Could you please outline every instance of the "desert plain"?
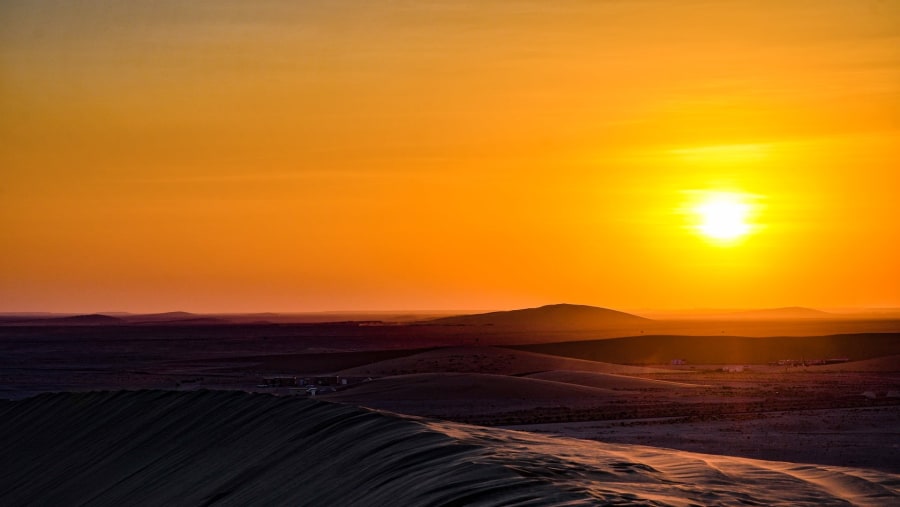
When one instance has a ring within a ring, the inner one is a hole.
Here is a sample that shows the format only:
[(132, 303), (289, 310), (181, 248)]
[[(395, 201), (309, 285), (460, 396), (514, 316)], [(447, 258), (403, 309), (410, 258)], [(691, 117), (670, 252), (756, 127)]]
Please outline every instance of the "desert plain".
[[(5, 469), (0, 495), (24, 505), (37, 498), (68, 503), (110, 504), (147, 493), (148, 504), (173, 500), (177, 493), (150, 494), (135, 485), (151, 480), (140, 467), (189, 452), (192, 464), (210, 452), (219, 452), (218, 460), (238, 466), (273, 439), (292, 437), (300, 448), (336, 431), (350, 432), (325, 455), (283, 457), (303, 471), (305, 488), (286, 487), (286, 497), (270, 496), (271, 504), (376, 504), (377, 486), (369, 497), (316, 496), (309, 492), (337, 487), (317, 469), (374, 437), (400, 441), (366, 434), (365, 430), (325, 426), (307, 435), (287, 422), (282, 437), (255, 435), (251, 447), (225, 452), (212, 443), (198, 444), (195, 436), (182, 435), (186, 443), (150, 459), (145, 448), (112, 453), (125, 463), (142, 463), (129, 478), (111, 479), (102, 459), (71, 442), (79, 439), (99, 449), (113, 445), (95, 435), (118, 428), (124, 443), (149, 429), (141, 414), (161, 418), (149, 427), (166, 428), (145, 444), (155, 446), (168, 439), (166, 431), (206, 432), (205, 426), (272, 397), (285, 419), (310, 417), (311, 407), (348, 407), (350, 420), (367, 413), (417, 427), (412, 434), (435, 432), (458, 443), (475, 437), (479, 452), (501, 457), (503, 473), (518, 470), (520, 458), (543, 470), (512, 475), (562, 489), (588, 501), (632, 501), (636, 504), (730, 504), (740, 497), (751, 503), (889, 505), (897, 500), (900, 476), (900, 320), (889, 318), (808, 318), (798, 309), (738, 318), (650, 319), (601, 308), (551, 304), (540, 308), (460, 316), (408, 315), (231, 316), (158, 315), (6, 316), (0, 329)], [(624, 478), (601, 477), (599, 462), (584, 463), (585, 456), (607, 457), (624, 452), (631, 463), (665, 483), (672, 481), (710, 493), (710, 485), (730, 481), (729, 497), (623, 485)], [(270, 489), (291, 475), (258, 456), (261, 478), (231, 478), (228, 487), (183, 503), (245, 504), (248, 488)], [(490, 493), (454, 504), (550, 504), (557, 493), (527, 493), (511, 485)], [(222, 432), (224, 438), (237, 438), (267, 426), (265, 410)], [(569, 477), (574, 462), (593, 469), (561, 483), (537, 461), (562, 458), (561, 475)], [(62, 490), (47, 487), (72, 468), (55, 469), (52, 464), (75, 459), (70, 465), (88, 475)], [(725, 473), (713, 458), (766, 470), (753, 487), (744, 471)], [(154, 415), (154, 405), (209, 406), (203, 411)], [(678, 479), (664, 468), (690, 462), (701, 468)], [(800, 497), (769, 487), (786, 475), (803, 486), (790, 486)], [(509, 446), (534, 453), (530, 458), (510, 457)], [(101, 494), (118, 483), (131, 485), (111, 497)], [(182, 487), (197, 479), (198, 470), (186, 469)], [(433, 453), (434, 467), (457, 466)], [(427, 495), (409, 502), (432, 505), (437, 497)], [(607, 479), (627, 490), (603, 491)], [(357, 457), (361, 468), (375, 466), (364, 457)], [(359, 472), (349, 467), (342, 474), (350, 480)], [(711, 468), (724, 476), (710, 479)]]

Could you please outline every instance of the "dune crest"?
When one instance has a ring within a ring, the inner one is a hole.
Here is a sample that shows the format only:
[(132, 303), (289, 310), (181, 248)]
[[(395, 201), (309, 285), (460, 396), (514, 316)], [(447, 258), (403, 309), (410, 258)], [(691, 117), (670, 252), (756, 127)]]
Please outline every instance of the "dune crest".
[(900, 497), (898, 476), (859, 469), (778, 463), (552, 437), (401, 416), (319, 401), (232, 392), (199, 391), (195, 392), (138, 391), (49, 394), (0, 405), (0, 431), (3, 435), (0, 493), (5, 505), (43, 504), (48, 505), (235, 505), (585, 505), (608, 504), (683, 505), (695, 504), (886, 505)]

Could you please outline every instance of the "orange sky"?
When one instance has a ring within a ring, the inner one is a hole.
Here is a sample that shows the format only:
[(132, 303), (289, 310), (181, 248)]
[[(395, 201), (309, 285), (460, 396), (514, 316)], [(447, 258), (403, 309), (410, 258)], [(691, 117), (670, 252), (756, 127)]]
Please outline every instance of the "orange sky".
[[(900, 306), (900, 1), (478, 1), (42, 2), (7, 0), (0, 4), (0, 219), (0, 311), (262, 311), (414, 309), (496, 309), (568, 302), (620, 308)], [(692, 210), (708, 192), (734, 192), (750, 203), (752, 232), (736, 241), (718, 242), (699, 234)]]

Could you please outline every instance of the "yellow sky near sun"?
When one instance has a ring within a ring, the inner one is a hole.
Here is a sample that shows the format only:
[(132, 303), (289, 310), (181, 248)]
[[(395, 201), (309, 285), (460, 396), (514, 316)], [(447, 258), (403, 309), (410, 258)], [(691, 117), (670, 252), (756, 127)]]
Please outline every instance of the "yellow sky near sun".
[[(895, 196), (900, 184), (900, 3), (887, 1), (791, 1), (659, 2), (562, 1), (410, 2), (316, 1), (294, 2), (3, 2), (0, 6), (0, 233), (0, 310), (164, 310), (227, 311), (340, 309), (507, 308), (564, 301), (622, 308), (900, 306), (900, 207)], [(753, 233), (724, 245), (698, 233), (691, 207), (706, 192), (738, 192), (752, 205)]]

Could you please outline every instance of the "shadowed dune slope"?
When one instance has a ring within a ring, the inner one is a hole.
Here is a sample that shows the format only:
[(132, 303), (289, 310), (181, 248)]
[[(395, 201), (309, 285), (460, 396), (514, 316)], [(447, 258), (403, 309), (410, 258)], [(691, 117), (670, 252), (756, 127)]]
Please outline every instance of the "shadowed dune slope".
[(879, 372), (884, 373), (893, 372), (900, 373), (900, 355), (893, 355), (879, 358), (827, 365), (817, 366), (811, 367), (816, 371), (837, 371), (860, 372)]
[(427, 351), (403, 357), (390, 359), (344, 370), (338, 373), (344, 376), (368, 376), (395, 375), (419, 373), (454, 372), (486, 373), (501, 375), (518, 375), (553, 370), (590, 371), (604, 373), (629, 374), (656, 373), (667, 371), (662, 369), (599, 362), (509, 349), (490, 347), (450, 347)]
[(494, 400), (500, 403), (505, 400), (526, 399), (530, 401), (563, 402), (567, 400), (592, 401), (605, 401), (620, 396), (612, 390), (536, 379), (499, 375), (472, 373), (423, 373), (386, 377), (363, 383), (333, 394), (326, 395), (329, 400), (351, 401), (355, 403), (369, 403), (384, 400), (452, 400), (471, 401)]
[(672, 389), (677, 390), (704, 386), (696, 384), (639, 378), (616, 374), (579, 371), (548, 371), (525, 376), (528, 378), (593, 387), (618, 390)]
[(819, 359), (846, 357), (857, 360), (900, 354), (900, 333), (864, 333), (818, 336), (792, 337), (781, 336), (771, 337), (704, 336), (649, 335), (587, 341), (549, 343), (517, 346), (512, 348), (539, 353), (590, 360), (632, 364), (666, 364), (676, 358), (684, 359), (693, 364), (715, 364), (734, 363), (761, 364), (784, 359)]
[(3, 436), (0, 475), (0, 497), (5, 505), (474, 505), (590, 505), (603, 504), (678, 505), (700, 504), (801, 505), (886, 505), (898, 501), (898, 476), (864, 470), (770, 462), (540, 436), (526, 433), (407, 418), (317, 401), (230, 392), (176, 392), (144, 391), (45, 395), (0, 406), (0, 432)]

